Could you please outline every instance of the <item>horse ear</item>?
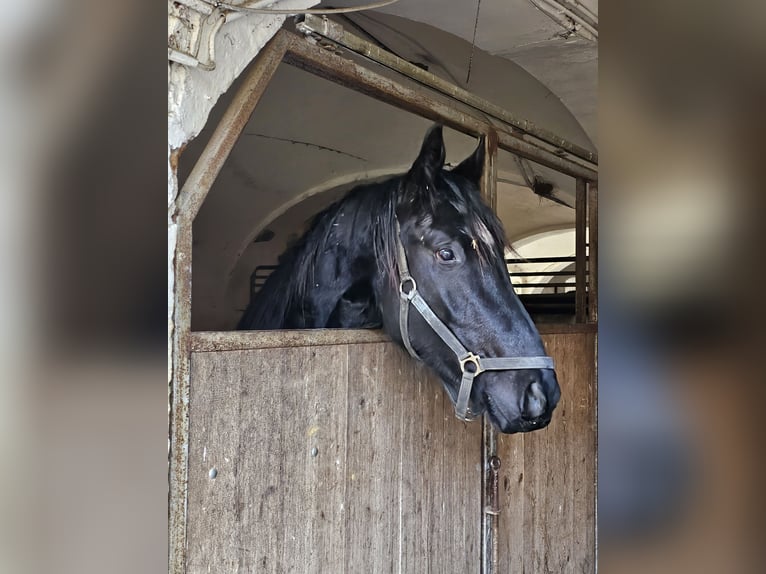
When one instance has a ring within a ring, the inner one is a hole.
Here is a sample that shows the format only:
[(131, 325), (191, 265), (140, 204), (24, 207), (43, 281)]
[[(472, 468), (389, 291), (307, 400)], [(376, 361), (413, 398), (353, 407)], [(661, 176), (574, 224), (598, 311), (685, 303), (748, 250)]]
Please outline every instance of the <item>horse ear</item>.
[(425, 136), (419, 155), (410, 169), (409, 176), (426, 181), (432, 181), (438, 171), (442, 169), (445, 159), (445, 150), (441, 125), (436, 124), (429, 129)]
[(473, 153), (452, 170), (452, 173), (460, 175), (479, 186), (484, 169), (485, 149), (485, 137), (483, 134), (480, 139), (477, 147)]

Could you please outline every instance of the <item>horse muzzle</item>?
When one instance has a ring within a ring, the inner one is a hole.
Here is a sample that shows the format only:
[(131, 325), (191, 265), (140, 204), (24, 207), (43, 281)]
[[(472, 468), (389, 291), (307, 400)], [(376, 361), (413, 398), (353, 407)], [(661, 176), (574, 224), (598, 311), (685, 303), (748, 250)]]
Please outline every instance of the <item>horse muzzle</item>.
[(545, 427), (550, 423), (552, 414), (560, 399), (561, 391), (554, 371), (550, 369), (532, 369), (528, 370), (502, 373), (485, 374), (488, 378), (483, 389), (489, 418), (505, 434), (534, 431)]

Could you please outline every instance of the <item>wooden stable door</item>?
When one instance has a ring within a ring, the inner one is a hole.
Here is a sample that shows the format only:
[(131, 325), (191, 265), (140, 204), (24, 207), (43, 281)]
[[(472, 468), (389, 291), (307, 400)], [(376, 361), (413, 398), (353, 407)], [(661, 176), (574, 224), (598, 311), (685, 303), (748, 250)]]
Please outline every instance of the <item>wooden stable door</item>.
[[(481, 571), (482, 424), (459, 422), (439, 382), (390, 341), (315, 345), (308, 338), (292, 347), (230, 350), (197, 350), (192, 353), (191, 374), (186, 572), (314, 572), (319, 573), (432, 572), (457, 573)], [(593, 333), (544, 336), (556, 362), (564, 398), (549, 429), (524, 436), (499, 438), (501, 505), (497, 537), (497, 572), (592, 572), (594, 567), (594, 436)], [(577, 358), (582, 353), (591, 353), (584, 362)]]
[(499, 474), (500, 508), (497, 543), (498, 561), (497, 574), (595, 573), (596, 519), (596, 427), (597, 393), (595, 371), (596, 336), (594, 332), (572, 332), (564, 334), (543, 334), (547, 353), (554, 358), (562, 395), (549, 426), (545, 430), (529, 433), (497, 436), (497, 455), (502, 460)]

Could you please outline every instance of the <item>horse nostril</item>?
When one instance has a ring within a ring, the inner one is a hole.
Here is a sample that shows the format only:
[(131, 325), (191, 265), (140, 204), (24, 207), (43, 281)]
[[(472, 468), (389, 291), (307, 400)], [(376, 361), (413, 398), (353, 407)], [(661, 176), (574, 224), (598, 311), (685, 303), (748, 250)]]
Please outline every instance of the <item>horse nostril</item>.
[(521, 412), (522, 418), (529, 420), (536, 419), (540, 417), (545, 413), (547, 405), (547, 401), (542, 384), (538, 381), (533, 381), (526, 390), (522, 398)]

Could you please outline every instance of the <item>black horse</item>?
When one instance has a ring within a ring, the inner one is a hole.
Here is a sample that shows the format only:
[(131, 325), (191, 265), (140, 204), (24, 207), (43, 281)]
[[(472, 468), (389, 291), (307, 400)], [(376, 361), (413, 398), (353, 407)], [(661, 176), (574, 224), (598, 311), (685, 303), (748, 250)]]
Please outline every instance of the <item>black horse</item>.
[(551, 359), (546, 355), (538, 332), (514, 291), (504, 262), (505, 234), (498, 217), (482, 202), (478, 188), (484, 165), (484, 142), (466, 159), (451, 171), (444, 170), (445, 152), (441, 126), (433, 126), (426, 135), (419, 155), (408, 173), (380, 183), (360, 185), (317, 216), (308, 232), (282, 256), (279, 266), (267, 280), (242, 317), (238, 329), (383, 328), (390, 336), (438, 374), (461, 419), (487, 412), (492, 422), (504, 433), (525, 432), (546, 426), (561, 395)]

